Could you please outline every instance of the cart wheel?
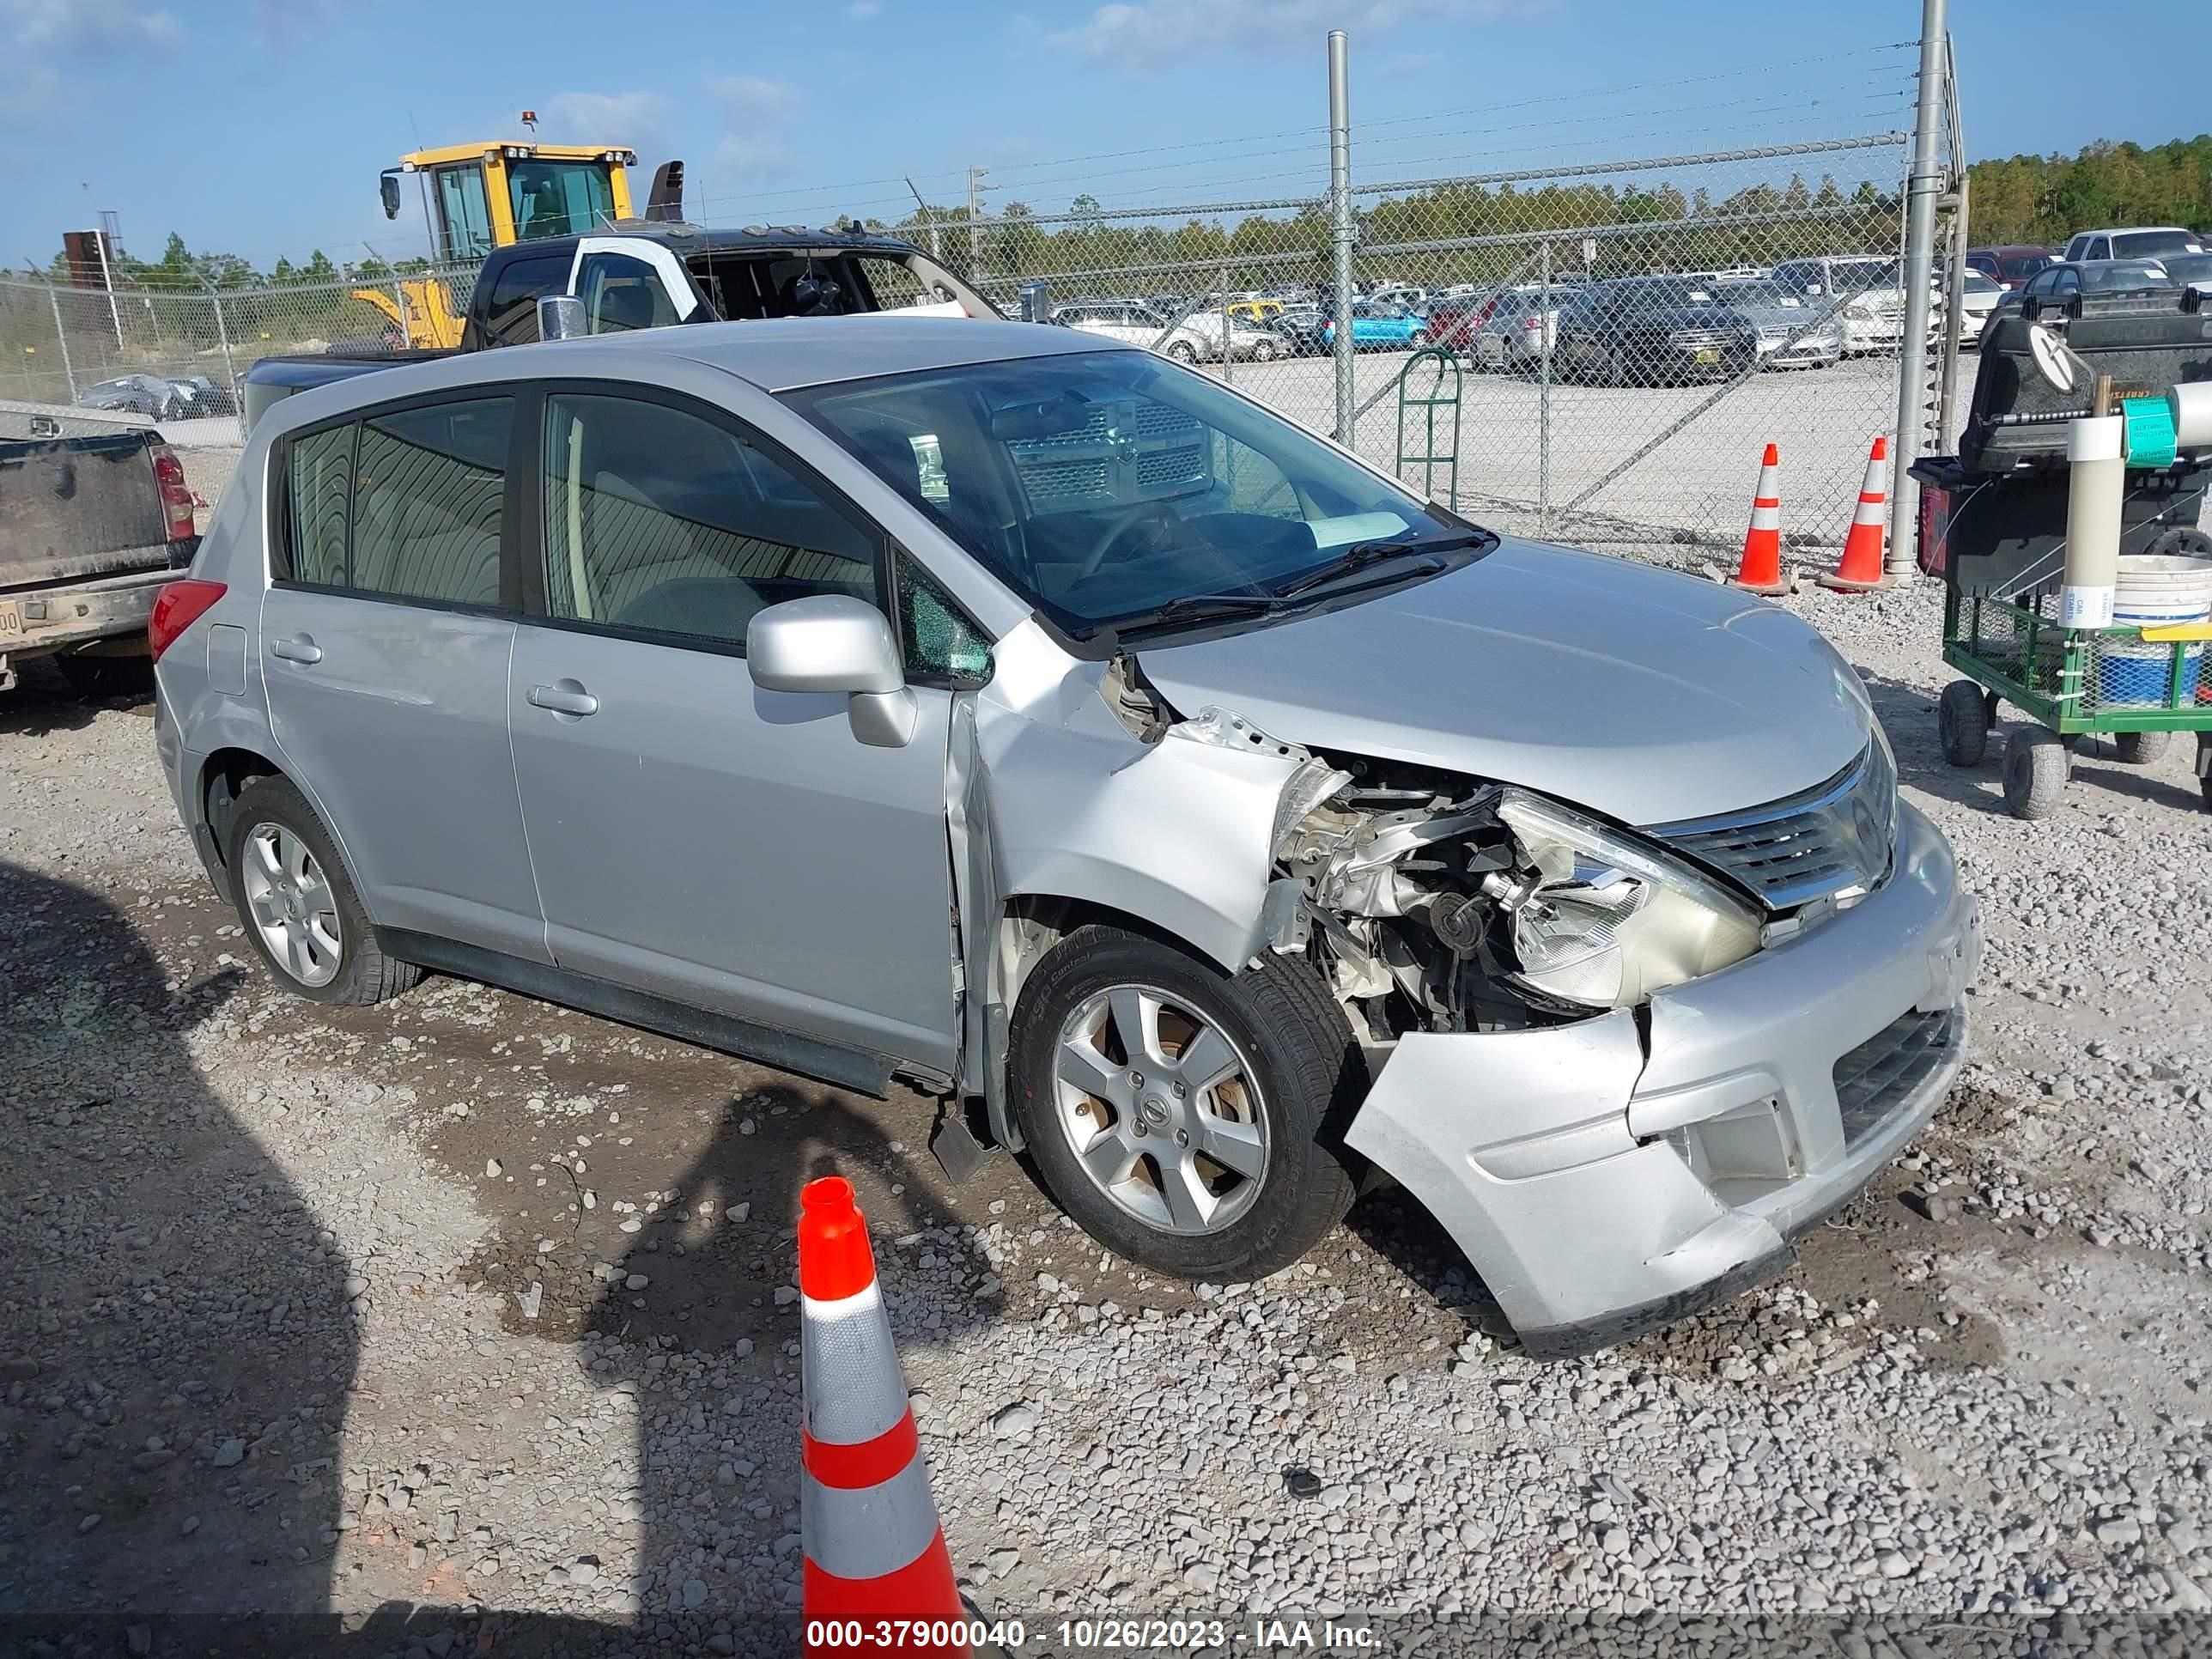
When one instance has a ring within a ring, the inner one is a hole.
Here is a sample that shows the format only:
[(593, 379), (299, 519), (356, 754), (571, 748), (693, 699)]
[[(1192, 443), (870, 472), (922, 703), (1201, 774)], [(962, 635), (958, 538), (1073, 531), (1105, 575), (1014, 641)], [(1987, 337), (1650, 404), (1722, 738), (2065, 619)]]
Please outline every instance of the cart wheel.
[(2145, 731), (2116, 734), (2116, 745), (2119, 761), (2130, 765), (2148, 765), (2156, 763), (2168, 749), (2174, 733), (2167, 731)]
[(2037, 727), (2013, 732), (2007, 742), (2002, 786), (2005, 803), (2013, 815), (2026, 821), (2049, 817), (2057, 811), (2071, 765), (2066, 747), (2058, 735), (2045, 728)]
[(1938, 711), (1939, 732), (1945, 759), (1954, 767), (1969, 768), (1979, 765), (1984, 758), (1990, 718), (1981, 687), (1972, 681), (1960, 680), (1948, 684), (1941, 696)]

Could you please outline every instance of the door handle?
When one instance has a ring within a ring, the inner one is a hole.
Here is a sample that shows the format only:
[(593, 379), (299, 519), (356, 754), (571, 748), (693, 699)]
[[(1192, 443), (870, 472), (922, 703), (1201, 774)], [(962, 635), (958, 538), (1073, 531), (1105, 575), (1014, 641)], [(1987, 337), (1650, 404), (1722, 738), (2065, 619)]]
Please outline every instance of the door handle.
[(599, 700), (586, 691), (580, 683), (571, 678), (565, 678), (551, 684), (539, 684), (530, 687), (526, 695), (527, 702), (532, 705), (561, 714), (580, 717), (594, 714), (599, 706)]
[(306, 665), (317, 664), (322, 658), (323, 651), (313, 640), (311, 635), (303, 633), (296, 636), (275, 640), (270, 648), (273, 654), (282, 659)]

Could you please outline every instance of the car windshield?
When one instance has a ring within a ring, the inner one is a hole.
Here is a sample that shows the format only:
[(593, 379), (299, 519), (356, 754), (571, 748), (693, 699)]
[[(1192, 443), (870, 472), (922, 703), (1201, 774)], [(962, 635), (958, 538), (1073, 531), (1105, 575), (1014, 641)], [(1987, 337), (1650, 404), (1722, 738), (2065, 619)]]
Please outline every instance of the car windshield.
[(1486, 542), (1489, 538), (1215, 382), (1139, 350), (1106, 350), (977, 363), (784, 393), (787, 401), (924, 513), (1003, 581), (1079, 638), (1145, 618), (1179, 601), (1242, 594), (1248, 605), (1337, 565), (1360, 562), (1377, 544)]
[(2090, 291), (2118, 291), (2173, 287), (2177, 285), (2160, 262), (2148, 260), (2112, 260), (2085, 263), (2081, 270), (2083, 289)]
[(2026, 280), (2057, 261), (2057, 256), (2049, 254), (2002, 257), (1998, 261), (1999, 270), (2006, 278), (2015, 281)]
[(2111, 238), (2114, 258), (2146, 260), (2169, 254), (2193, 254), (2203, 251), (2202, 244), (2192, 233), (2178, 229), (2164, 229), (2116, 234)]
[(2212, 252), (2200, 254), (2172, 256), (2160, 260), (2168, 276), (2178, 283), (2192, 285), (2212, 283)]
[(1831, 280), (1836, 291), (1846, 294), (1876, 289), (1902, 287), (1902, 264), (1896, 259), (1869, 259), (1833, 261), (1830, 267)]
[(1971, 270), (1963, 274), (1963, 285), (1966, 291), (1972, 293), (1987, 293), (2000, 290), (2002, 284), (1978, 270)]
[(1638, 310), (1691, 307), (1712, 303), (1715, 293), (1709, 284), (1687, 279), (1641, 280), (1612, 286), (1608, 293), (1626, 308)]

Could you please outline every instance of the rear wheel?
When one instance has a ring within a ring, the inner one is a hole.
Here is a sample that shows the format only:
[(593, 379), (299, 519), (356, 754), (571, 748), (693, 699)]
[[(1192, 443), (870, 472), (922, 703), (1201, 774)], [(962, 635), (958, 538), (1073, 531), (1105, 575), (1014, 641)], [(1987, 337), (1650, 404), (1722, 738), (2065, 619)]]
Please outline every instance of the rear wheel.
[(1166, 354), (1172, 361), (1187, 365), (1194, 364), (1197, 360), (1197, 350), (1188, 341), (1177, 339), (1170, 343), (1166, 349)]
[(1954, 766), (1966, 768), (1980, 765), (1985, 756), (1990, 715), (1981, 689), (1975, 682), (1961, 680), (1947, 684), (1939, 702), (1938, 719), (1941, 743), (1946, 760)]
[(1254, 343), (1251, 351), (1252, 361), (1263, 362), (1272, 361), (1277, 354), (1275, 346), (1271, 340), (1262, 339)]
[(1126, 1259), (1176, 1277), (1252, 1279), (1282, 1267), (1311, 1249), (1346, 1212), (1355, 1194), (1352, 1158), (1336, 1139), (1366, 1088), (1366, 1071), (1340, 1010), (1304, 968), (1273, 958), (1232, 977), (1169, 945), (1119, 927), (1093, 925), (1068, 936), (1029, 977), (1015, 1013), (1009, 1065), (1010, 1095), (1036, 1170), (1057, 1201), (1094, 1237)]
[(2169, 730), (2118, 733), (2116, 739), (2118, 757), (2123, 763), (2134, 765), (2147, 765), (2154, 763), (2166, 753), (2176, 734)]
[(234, 898), (245, 933), (266, 965), (287, 988), (315, 1001), (356, 1005), (380, 1002), (416, 984), (422, 970), (382, 954), (358, 895), (325, 827), (295, 786), (283, 777), (262, 776), (247, 782), (229, 813), (225, 853)]

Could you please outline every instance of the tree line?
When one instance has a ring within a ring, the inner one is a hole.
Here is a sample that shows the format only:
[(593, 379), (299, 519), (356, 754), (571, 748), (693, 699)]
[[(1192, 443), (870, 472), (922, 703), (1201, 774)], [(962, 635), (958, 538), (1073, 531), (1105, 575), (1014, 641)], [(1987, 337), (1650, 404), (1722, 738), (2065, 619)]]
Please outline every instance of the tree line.
[(1976, 162), (1970, 167), (1970, 228), (1973, 240), (1981, 245), (2022, 244), (2059, 247), (2076, 231), (2103, 226), (2172, 225), (2212, 232), (2212, 134), (2147, 148), (2133, 143), (2098, 141), (2073, 155), (2023, 155)]

